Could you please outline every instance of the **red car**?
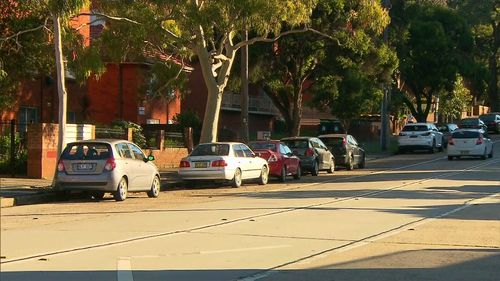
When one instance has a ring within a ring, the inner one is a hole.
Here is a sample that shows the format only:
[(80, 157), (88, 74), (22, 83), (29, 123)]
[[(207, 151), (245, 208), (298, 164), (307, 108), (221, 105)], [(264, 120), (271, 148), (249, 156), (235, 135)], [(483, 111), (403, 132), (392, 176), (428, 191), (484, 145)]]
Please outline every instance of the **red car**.
[(295, 156), (287, 145), (278, 141), (274, 141), (257, 141), (249, 143), (249, 147), (254, 151), (256, 155), (268, 161), (269, 167), (269, 175), (278, 177), (281, 182), (285, 181), (287, 176), (292, 176), (296, 179), (300, 179), (301, 175), (300, 160), (297, 156)]

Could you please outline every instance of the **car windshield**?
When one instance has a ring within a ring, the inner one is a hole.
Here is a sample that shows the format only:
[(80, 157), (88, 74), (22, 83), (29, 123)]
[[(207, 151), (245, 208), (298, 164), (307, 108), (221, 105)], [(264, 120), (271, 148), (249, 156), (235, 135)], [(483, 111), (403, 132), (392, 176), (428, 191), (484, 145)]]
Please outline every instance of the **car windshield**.
[(191, 156), (227, 156), (229, 153), (229, 144), (201, 144), (194, 149), (190, 155)]
[(487, 115), (482, 115), (481, 114), (480, 119), (486, 122), (495, 121), (496, 117), (497, 116), (493, 114), (489, 114)]
[(479, 138), (480, 134), (478, 131), (458, 131), (460, 132), (455, 132), (452, 134), (452, 138), (461, 139), (467, 138), (471, 138), (474, 139)]
[(320, 138), (326, 146), (330, 147), (335, 146), (341, 146), (343, 144), (344, 140), (344, 138), (342, 137), (332, 137), (328, 138)]
[(61, 156), (61, 160), (99, 160), (108, 159), (111, 155), (111, 148), (109, 144), (101, 143), (69, 143)]
[(307, 148), (309, 147), (308, 142), (307, 140), (285, 140), (286, 145), (291, 149), (302, 149)]
[(474, 125), (478, 124), (479, 120), (478, 122), (478, 119), (465, 119), (461, 121), (461, 124), (466, 125)]
[(406, 125), (403, 129), (402, 131), (410, 132), (413, 131), (427, 131), (429, 130), (427, 126), (425, 125)]
[(277, 151), (276, 149), (276, 145), (275, 143), (265, 142), (252, 142), (254, 143), (249, 143), (250, 148), (253, 150), (266, 150)]

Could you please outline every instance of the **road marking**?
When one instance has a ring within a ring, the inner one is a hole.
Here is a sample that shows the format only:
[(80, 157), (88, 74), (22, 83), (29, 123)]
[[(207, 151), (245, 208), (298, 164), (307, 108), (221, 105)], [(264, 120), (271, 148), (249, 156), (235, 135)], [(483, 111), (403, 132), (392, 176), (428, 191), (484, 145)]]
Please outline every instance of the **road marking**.
[(232, 249), (222, 250), (202, 251), (198, 253), (203, 254), (214, 254), (223, 253), (240, 252), (251, 251), (260, 250), (275, 249), (284, 248), (288, 248), (292, 246), (288, 245), (276, 245), (274, 246), (268, 246), (258, 247), (244, 248)]
[(131, 261), (130, 257), (120, 257), (117, 262), (117, 281), (134, 281), (132, 272)]

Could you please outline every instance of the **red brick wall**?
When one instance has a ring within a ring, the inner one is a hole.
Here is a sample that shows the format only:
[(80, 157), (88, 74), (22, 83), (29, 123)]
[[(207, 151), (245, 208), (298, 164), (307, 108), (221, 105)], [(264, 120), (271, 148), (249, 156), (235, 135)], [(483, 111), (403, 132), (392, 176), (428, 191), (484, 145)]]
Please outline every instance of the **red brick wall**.
[(163, 150), (145, 150), (146, 155), (149, 155), (152, 151), (152, 155), (156, 158), (154, 162), (160, 171), (161, 170), (172, 168), (176, 168), (179, 166), (180, 160), (188, 155), (187, 148), (166, 148)]
[(28, 163), (27, 176), (30, 178), (52, 179), (53, 178), (57, 163), (57, 150), (58, 124), (47, 124), (43, 123), (41, 124), (33, 124), (28, 126), (28, 141), (27, 145), (28, 151)]

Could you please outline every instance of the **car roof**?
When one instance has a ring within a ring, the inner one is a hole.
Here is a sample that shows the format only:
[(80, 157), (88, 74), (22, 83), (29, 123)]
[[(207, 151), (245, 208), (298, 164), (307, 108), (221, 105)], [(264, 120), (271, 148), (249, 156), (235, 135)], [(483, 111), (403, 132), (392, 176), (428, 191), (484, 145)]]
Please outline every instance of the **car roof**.
[(215, 144), (226, 144), (230, 145), (237, 144), (244, 144), (240, 142), (209, 142), (207, 143), (200, 143), (199, 145)]
[(486, 132), (482, 129), (470, 128), (462, 128), (458, 129), (454, 131), (453, 132), (453, 133), (457, 132), (466, 131), (473, 131), (482, 133)]
[(303, 136), (300, 136), (296, 137), (288, 137), (281, 139), (282, 141), (285, 140), (308, 140), (312, 138), (317, 138), (315, 137)]
[(345, 137), (349, 134), (326, 134), (318, 136), (318, 138), (332, 138)]
[(80, 140), (69, 142), (68, 143), (68, 144), (73, 143), (103, 143), (114, 144), (124, 142), (133, 143), (131, 142), (126, 140), (120, 139), (106, 139), (102, 138), (104, 139), (94, 139)]
[(414, 126), (421, 125), (425, 126), (430, 125), (435, 125), (432, 123), (408, 123), (404, 126)]

